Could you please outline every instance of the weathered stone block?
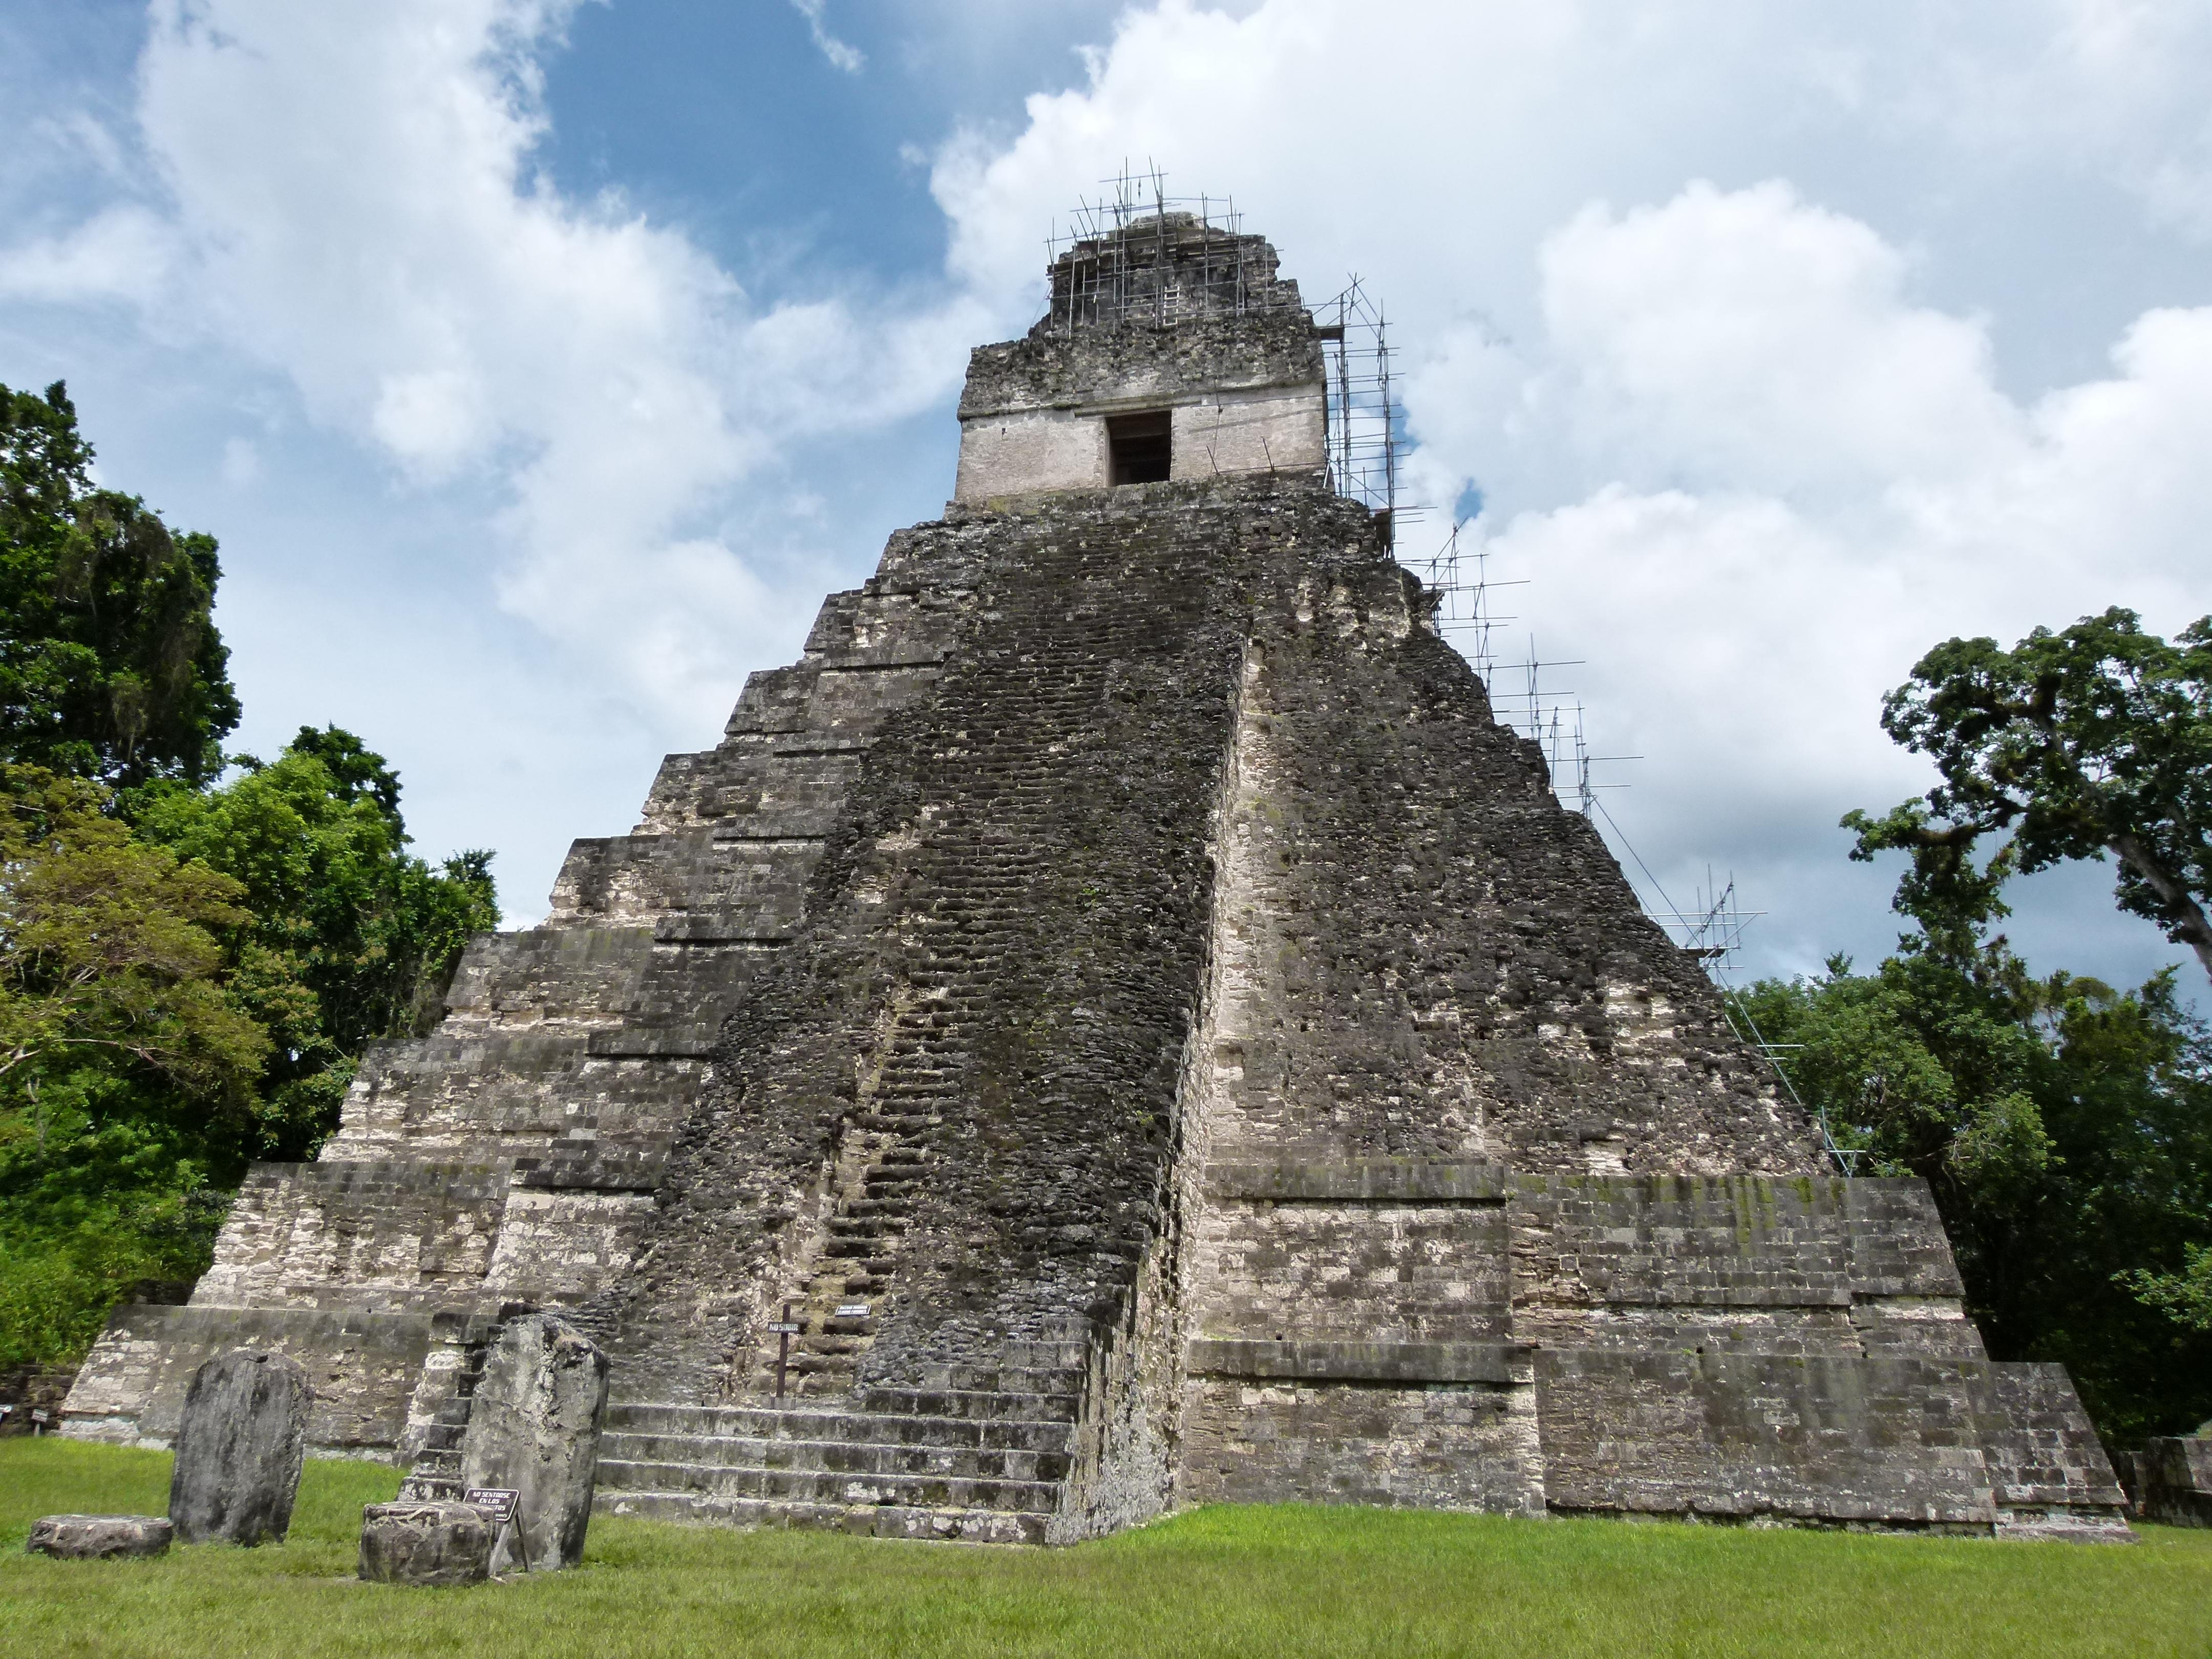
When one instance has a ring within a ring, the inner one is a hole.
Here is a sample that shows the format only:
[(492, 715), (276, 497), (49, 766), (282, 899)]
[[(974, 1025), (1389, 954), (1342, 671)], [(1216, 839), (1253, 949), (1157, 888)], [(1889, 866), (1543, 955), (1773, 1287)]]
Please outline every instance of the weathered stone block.
[(1544, 1453), (1546, 1502), (1552, 1510), (1846, 1522), (1881, 1528), (1990, 1530), (1998, 1520), (1979, 1440), (1990, 1380), (1986, 1362), (1893, 1357), (1856, 1358), (1547, 1349), (1537, 1354), (1537, 1407)]
[(2138, 1459), (2141, 1488), (2138, 1499), (2143, 1519), (2176, 1525), (2212, 1527), (2212, 1436), (2201, 1431), (2194, 1436), (2155, 1437), (2148, 1441)]
[(270, 1349), (301, 1361), (315, 1390), (307, 1441), (314, 1455), (348, 1455), (391, 1446), (404, 1425), (405, 1407), (430, 1343), (432, 1320), (427, 1316), (336, 1309), (127, 1304), (115, 1310), (67, 1398), (64, 1432), (76, 1437), (168, 1449), (174, 1444), (191, 1377), (209, 1358), (234, 1348)]
[(465, 1486), (515, 1490), (520, 1493), (514, 1527), (503, 1532), (494, 1549), (493, 1571), (502, 1571), (520, 1561), (535, 1571), (573, 1565), (581, 1558), (596, 1477), (599, 1439), (607, 1401), (609, 1364), (601, 1350), (574, 1327), (553, 1314), (535, 1314), (511, 1321), (493, 1347), (474, 1395), (462, 1457)]
[(1499, 1513), (1540, 1514), (1543, 1507), (1542, 1468), (1532, 1389), (1526, 1386), (1468, 1384), (1416, 1386), (1192, 1376), (1186, 1390), (1179, 1498), (1185, 1503), (1298, 1501), (1441, 1508)]
[(364, 1581), (421, 1587), (453, 1587), (484, 1582), (489, 1577), (495, 1527), (484, 1510), (464, 1503), (399, 1503), (365, 1505), (360, 1544), (359, 1576)]
[(2074, 1510), (2087, 1517), (2113, 1522), (2121, 1517), (2128, 1498), (2063, 1366), (2048, 1363), (2010, 1362), (1989, 1364), (1989, 1391), (1978, 1403), (1983, 1455), (1999, 1510), (2017, 1510), (2026, 1522), (2051, 1511)]
[(302, 1464), (313, 1389), (299, 1364), (276, 1352), (240, 1349), (216, 1356), (198, 1368), (187, 1393), (177, 1445), (168, 1512), (180, 1538), (185, 1542), (219, 1541), (249, 1546), (284, 1540), (289, 1527)]
[(144, 1516), (68, 1514), (44, 1516), (33, 1522), (26, 1546), (26, 1551), (64, 1559), (111, 1559), (158, 1556), (167, 1552), (174, 1533), (173, 1523), (166, 1518)]

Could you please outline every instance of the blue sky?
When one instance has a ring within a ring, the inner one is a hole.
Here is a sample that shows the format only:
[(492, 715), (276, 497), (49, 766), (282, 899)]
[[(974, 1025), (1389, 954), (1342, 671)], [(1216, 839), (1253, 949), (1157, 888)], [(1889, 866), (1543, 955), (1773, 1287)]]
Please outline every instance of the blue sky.
[[(492, 845), (512, 921), (536, 915), (569, 838), (627, 829), (662, 751), (709, 744), (745, 672), (790, 657), (823, 592), (865, 575), (891, 528), (935, 515), (949, 490), (965, 349), (1027, 325), (1052, 221), (1126, 157), (1163, 164), (1176, 191), (1231, 192), (1314, 297), (1358, 270), (1390, 304), (1424, 498), (1485, 502), (1471, 526), (1545, 658), (1570, 658), (1598, 749), (1646, 757), (1613, 769), (1609, 811), (1679, 901), (1715, 869), (1761, 912), (1747, 968), (1792, 970), (1887, 946), (1889, 872), (1848, 865), (1836, 817), (1925, 785), (1875, 727), (1879, 694), (1947, 634), (2021, 632), (2122, 603), (2166, 630), (2211, 609), (2212, 14), (2191, 0), (2027, 0), (1964, 5), (1389, 0), (1036, 5), (1012, 0), (19, 0), (0, 17), (0, 94), (12, 143), (0, 179), (0, 382), (70, 381), (110, 480), (224, 544), (223, 626), (248, 714), (239, 744), (268, 752), (301, 721), (351, 726), (398, 764), (422, 850)], [(2015, 932), (2040, 961), (2130, 980), (2176, 957), (2147, 925), (2115, 915), (2094, 868), (2031, 884)]]

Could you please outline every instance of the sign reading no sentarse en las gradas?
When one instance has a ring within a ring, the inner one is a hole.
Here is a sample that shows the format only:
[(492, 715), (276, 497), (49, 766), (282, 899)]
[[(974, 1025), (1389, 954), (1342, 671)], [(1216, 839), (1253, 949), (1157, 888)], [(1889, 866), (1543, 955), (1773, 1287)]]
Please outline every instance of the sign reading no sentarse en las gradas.
[(463, 1498), (465, 1504), (488, 1510), (495, 1524), (503, 1526), (513, 1522), (519, 1501), (519, 1491), (512, 1489), (482, 1488), (466, 1488)]

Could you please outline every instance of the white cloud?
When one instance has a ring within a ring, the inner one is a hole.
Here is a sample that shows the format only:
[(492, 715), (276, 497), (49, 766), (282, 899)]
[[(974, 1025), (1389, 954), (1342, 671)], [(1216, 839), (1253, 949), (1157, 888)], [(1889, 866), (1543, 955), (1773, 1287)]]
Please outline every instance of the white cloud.
[(2028, 0), (2008, 11), (2001, 26), (1970, 33), (1923, 7), (1903, 19), (1897, 46), (1926, 67), (1921, 75), (1902, 81), (1897, 100), (1919, 120), (1999, 157), (2030, 156), (2057, 174), (2088, 172), (2115, 179), (2167, 223), (2199, 240), (2212, 240), (2212, 100), (2207, 99), (2203, 66), (2212, 60), (2212, 10), (2187, 0)]
[(0, 297), (52, 303), (121, 301), (144, 305), (155, 302), (169, 278), (179, 252), (172, 228), (156, 216), (137, 205), (120, 204), (101, 210), (68, 233), (0, 249)]
[(711, 731), (727, 710), (748, 644), (785, 629), (789, 608), (811, 601), (769, 588), (737, 551), (702, 532), (734, 487), (782, 460), (796, 440), (884, 424), (945, 395), (984, 317), (971, 306), (853, 308), (839, 299), (762, 307), (678, 229), (652, 223), (612, 197), (591, 203), (564, 198), (533, 170), (532, 152), (547, 130), (537, 58), (556, 40), (576, 0), (395, 0), (371, 8), (300, 7), (285, 0), (157, 0), (140, 70), (140, 124), (167, 201), (109, 208), (65, 234), (19, 245), (0, 258), (0, 292), (64, 299), (103, 294), (142, 304), (168, 329), (196, 329), (249, 352), (294, 381), (314, 418), (376, 446), (416, 488), (474, 478), (506, 495), (503, 602), (584, 657), (617, 665), (617, 679), (669, 720)]
[[(1728, 195), (1696, 184), (1662, 206), (1619, 215), (1579, 213), (1541, 251), (1541, 307), (1551, 325), (1521, 387), (1516, 453), (1579, 448), (1602, 483), (1582, 500), (1524, 510), (1480, 527), (1499, 565), (1534, 577), (1528, 604), (1561, 654), (1588, 660), (1577, 675), (1612, 741), (1649, 758), (1638, 780), (1638, 816), (1671, 846), (1711, 836), (1717, 817), (1796, 823), (1808, 842), (1852, 805), (1881, 807), (1923, 786), (1918, 768), (1874, 729), (1879, 699), (1936, 641), (1959, 632), (2013, 638), (2118, 603), (2169, 629), (2212, 606), (2201, 527), (2212, 520), (2212, 480), (2200, 461), (2212, 432), (2212, 309), (2151, 313), (2114, 348), (2112, 376), (2018, 405), (1996, 389), (1982, 326), (1911, 305), (1894, 280), (1903, 262), (1869, 229), (1767, 185)], [(1449, 376), (1432, 372), (1418, 394), (1449, 404)], [(1477, 444), (1457, 453), (1469, 470), (1493, 464)], [(1475, 401), (1497, 402), (1475, 363)]]
[(257, 485), (262, 480), (264, 467), (259, 448), (252, 440), (233, 436), (225, 441), (220, 469), (222, 482), (234, 489), (246, 489)]
[(1539, 288), (1547, 343), (1572, 374), (1571, 432), (1553, 434), (1598, 442), (1613, 466), (1687, 477), (1730, 488), (1879, 489), (1902, 479), (1946, 475), (2002, 450), (2013, 438), (2019, 415), (1992, 387), (1990, 343), (1980, 324), (1911, 305), (1902, 297), (1906, 260), (1865, 224), (1805, 204), (1779, 182), (1729, 194), (1698, 181), (1666, 205), (1616, 215), (1587, 207), (1545, 243)]
[(791, 0), (792, 7), (807, 21), (813, 43), (833, 66), (848, 74), (858, 74), (865, 65), (865, 58), (860, 51), (829, 33), (824, 18), (825, 0)]

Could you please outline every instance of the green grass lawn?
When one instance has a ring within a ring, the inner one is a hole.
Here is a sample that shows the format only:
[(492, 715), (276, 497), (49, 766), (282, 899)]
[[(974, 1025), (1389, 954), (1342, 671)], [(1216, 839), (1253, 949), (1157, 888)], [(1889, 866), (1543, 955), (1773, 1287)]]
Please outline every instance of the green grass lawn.
[(58, 1510), (162, 1513), (171, 1460), (163, 1454), (19, 1438), (0, 1442), (0, 1653), (16, 1656), (286, 1656), (472, 1654), (488, 1659), (579, 1659), (595, 1655), (955, 1656), (2212, 1656), (2212, 1533), (2148, 1528), (2135, 1547), (2089, 1547), (1291, 1507), (1209, 1509), (1069, 1550), (988, 1549), (596, 1520), (581, 1570), (453, 1592), (365, 1586), (353, 1578), (360, 1505), (392, 1495), (398, 1474), (367, 1464), (310, 1462), (288, 1544), (255, 1550), (181, 1547), (155, 1562), (59, 1563), (21, 1553), (30, 1520)]

